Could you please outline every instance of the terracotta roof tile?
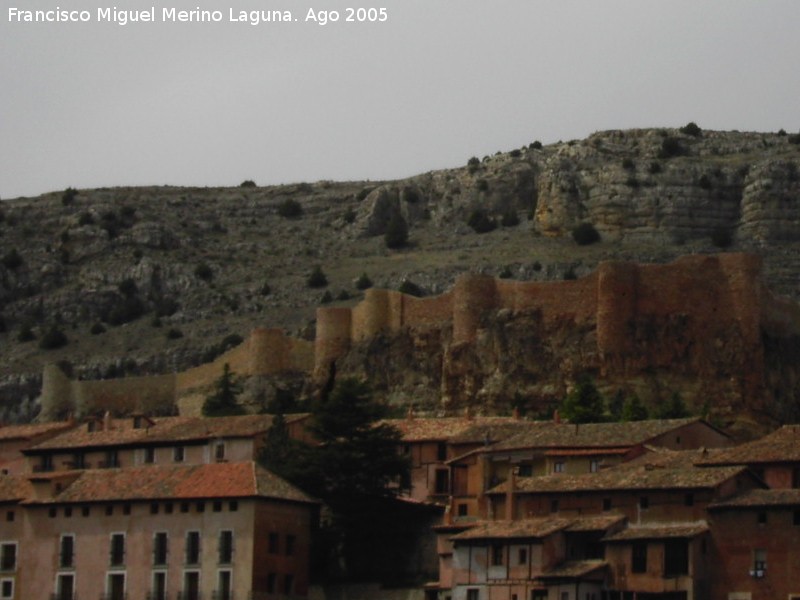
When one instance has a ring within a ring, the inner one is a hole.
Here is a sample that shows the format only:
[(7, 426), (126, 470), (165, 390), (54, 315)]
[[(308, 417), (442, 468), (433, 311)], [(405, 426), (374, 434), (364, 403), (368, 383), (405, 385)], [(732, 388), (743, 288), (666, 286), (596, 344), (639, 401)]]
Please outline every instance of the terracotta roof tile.
[[(132, 419), (113, 419), (111, 430), (89, 431), (86, 424), (47, 440), (35, 446), (28, 451), (34, 453), (45, 450), (100, 447), (197, 441), (218, 438), (253, 437), (268, 431), (274, 417), (270, 415), (244, 415), (212, 418), (196, 417), (158, 417), (152, 419), (153, 425), (148, 427), (133, 428)], [(308, 415), (289, 415), (286, 423), (291, 423), (306, 417)]]
[(709, 505), (709, 509), (763, 508), (774, 507), (791, 507), (800, 508), (800, 489), (754, 489), (728, 500)]
[(14, 502), (21, 501), (32, 496), (33, 490), (31, 483), (26, 477), (22, 476), (0, 475), (0, 502)]
[(757, 440), (727, 449), (709, 457), (705, 463), (719, 465), (772, 463), (789, 462), (800, 462), (800, 425), (785, 425), (777, 430)]
[(449, 538), (454, 541), (508, 539), (542, 538), (569, 527), (573, 520), (566, 518), (537, 518), (509, 521), (488, 521), (480, 522), (470, 529)]
[(72, 428), (76, 425), (74, 422), (51, 422), (47, 423), (37, 423), (18, 425), (8, 425), (0, 426), (0, 441), (7, 441), (20, 439), (29, 440), (43, 435), (52, 434)]
[(603, 541), (610, 542), (622, 542), (635, 540), (654, 539), (685, 538), (692, 538), (708, 531), (708, 525), (704, 520), (693, 523), (678, 524), (674, 523), (656, 525), (636, 526), (632, 526), (604, 538)]
[(599, 423), (577, 424), (551, 422), (538, 425), (524, 432), (500, 442), (492, 448), (496, 451), (503, 451), (532, 448), (599, 448), (608, 447), (617, 448), (645, 443), (660, 435), (701, 420), (697, 418), (685, 418), (683, 419), (649, 420), (636, 422), (620, 423)]
[(498, 425), (519, 422), (519, 420), (509, 417), (444, 417), (438, 418), (412, 417), (400, 419), (387, 419), (381, 422), (394, 426), (401, 432), (403, 441), (410, 442), (433, 441), (447, 441), (472, 429), (477, 426)]
[(508, 422), (505, 421), (497, 423), (493, 422), (487, 423), (479, 423), (472, 426), (453, 436), (448, 440), (450, 444), (456, 445), (463, 444), (483, 444), (487, 442), (493, 444), (519, 434), (533, 427), (538, 426), (541, 422), (524, 421), (518, 419), (514, 419)]
[(606, 569), (608, 565), (607, 561), (599, 560), (581, 560), (579, 561), (568, 561), (537, 576), (536, 579), (543, 581), (551, 579), (579, 579), (587, 576), (600, 570)]
[(81, 471), (72, 483), (66, 485), (62, 492), (45, 500), (31, 500), (31, 503), (78, 503), (110, 501), (182, 500), (212, 498), (237, 498), (260, 497), (299, 502), (316, 502), (312, 498), (282, 479), (251, 462), (240, 462), (177, 466), (153, 466)]
[[(520, 477), (516, 479), (516, 489), (518, 493), (556, 493), (622, 490), (704, 489), (713, 488), (747, 470), (743, 467), (699, 467), (677, 468), (646, 464), (638, 464), (634, 466), (621, 465), (594, 473), (572, 475), (568, 474), (558, 474), (530, 477)], [(494, 494), (505, 493), (507, 488), (506, 481), (488, 492)]]
[(605, 531), (614, 526), (622, 523), (627, 520), (624, 515), (617, 513), (609, 513), (604, 515), (586, 516), (575, 518), (567, 529), (567, 531), (574, 532)]

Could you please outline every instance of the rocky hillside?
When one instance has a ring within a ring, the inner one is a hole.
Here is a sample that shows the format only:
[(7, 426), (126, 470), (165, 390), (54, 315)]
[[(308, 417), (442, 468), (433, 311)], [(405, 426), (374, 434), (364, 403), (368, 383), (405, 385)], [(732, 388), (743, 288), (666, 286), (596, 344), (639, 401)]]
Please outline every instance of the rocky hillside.
[[(361, 296), (358, 279), (363, 273), (377, 286), (394, 288), (411, 281), (427, 294), (447, 290), (460, 272), (475, 271), (529, 280), (561, 279), (590, 272), (600, 260), (615, 258), (660, 263), (691, 252), (712, 253), (726, 248), (756, 252), (764, 258), (768, 283), (776, 293), (800, 298), (800, 136), (768, 133), (711, 132), (688, 126), (680, 130), (603, 131), (581, 141), (529, 147), (467, 161), (462, 168), (432, 172), (396, 182), (322, 182), (271, 187), (199, 188), (150, 187), (67, 191), (1, 202), (0, 216), (0, 419), (26, 419), (35, 414), (42, 364), (59, 361), (77, 377), (95, 378), (171, 371), (209, 360), (258, 325), (285, 327), (297, 335), (313, 338), (314, 308), (323, 302), (351, 304)], [(409, 230), (407, 247), (388, 250), (383, 234), (401, 218)], [(590, 245), (577, 245), (570, 234), (579, 223), (592, 223), (602, 240)], [(322, 267), (328, 285), (310, 288), (308, 279), (314, 267)]]

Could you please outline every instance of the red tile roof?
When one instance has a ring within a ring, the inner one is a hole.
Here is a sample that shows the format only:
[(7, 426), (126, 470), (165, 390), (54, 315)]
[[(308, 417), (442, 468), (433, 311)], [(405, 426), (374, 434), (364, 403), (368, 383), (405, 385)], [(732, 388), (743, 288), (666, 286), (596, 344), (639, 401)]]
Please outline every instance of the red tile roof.
[(449, 538), (455, 542), (471, 540), (519, 539), (542, 538), (567, 528), (573, 521), (568, 518), (538, 518), (534, 519), (491, 521), (480, 522), (470, 529)]
[[(557, 474), (542, 476), (516, 478), (516, 489), (518, 493), (558, 493), (624, 490), (705, 489), (715, 488), (724, 482), (746, 471), (746, 467), (705, 467), (671, 468), (657, 465), (639, 464), (631, 466), (625, 464), (597, 472), (573, 475), (567, 474)], [(505, 482), (487, 492), (491, 494), (505, 493), (509, 482)]]
[(253, 462), (220, 463), (180, 466), (153, 466), (81, 471), (75, 480), (56, 495), (45, 500), (31, 500), (30, 503), (81, 503), (107, 501), (181, 500), (219, 498), (244, 498), (257, 497), (307, 503), (316, 501), (284, 480), (260, 467)]
[(614, 448), (629, 447), (645, 443), (661, 435), (696, 422), (704, 422), (698, 418), (685, 418), (683, 419), (649, 420), (636, 422), (620, 423), (595, 423), (581, 424), (559, 423), (540, 423), (524, 432), (500, 442), (492, 447), (493, 451), (504, 451), (535, 448)]
[(401, 433), (405, 442), (439, 441), (447, 441), (454, 437), (465, 433), (478, 426), (499, 425), (511, 423), (519, 423), (519, 420), (512, 417), (443, 417), (439, 418), (417, 417), (400, 419), (387, 419), (381, 422), (396, 427)]
[(635, 540), (656, 539), (685, 538), (693, 538), (709, 530), (708, 524), (704, 521), (700, 521), (693, 523), (678, 524), (674, 523), (656, 525), (632, 526), (604, 538), (603, 541), (610, 542), (623, 542)]
[(785, 425), (777, 430), (757, 440), (724, 450), (708, 458), (704, 463), (716, 465), (738, 465), (767, 463), (800, 462), (800, 425)]
[(23, 500), (32, 496), (33, 490), (31, 483), (26, 477), (22, 476), (0, 475), (0, 502), (15, 502)]
[(566, 531), (575, 532), (605, 531), (614, 526), (622, 523), (627, 520), (624, 515), (617, 513), (608, 513), (603, 515), (587, 516), (580, 517), (573, 519), (571, 524)]
[(20, 440), (29, 440), (43, 435), (52, 434), (69, 429), (77, 425), (73, 422), (66, 421), (62, 422), (37, 423), (17, 425), (8, 425), (0, 426), (0, 441)]
[(541, 574), (536, 576), (536, 580), (545, 581), (553, 579), (559, 580), (564, 579), (580, 579), (607, 568), (608, 564), (605, 560), (582, 560), (580, 561), (568, 561)]
[[(133, 429), (132, 419), (114, 419), (110, 430), (89, 431), (85, 424), (70, 431), (47, 440), (26, 451), (34, 453), (49, 450), (136, 445), (198, 441), (219, 438), (255, 437), (264, 433), (269, 429), (274, 418), (272, 415), (245, 415), (212, 418), (196, 417), (158, 417), (152, 419), (152, 426)], [(289, 424), (305, 418), (309, 415), (288, 415), (286, 419)]]
[(758, 508), (781, 507), (789, 507), (800, 508), (800, 489), (753, 489), (728, 500), (709, 505), (709, 509), (715, 509), (719, 510), (728, 509), (741, 509)]

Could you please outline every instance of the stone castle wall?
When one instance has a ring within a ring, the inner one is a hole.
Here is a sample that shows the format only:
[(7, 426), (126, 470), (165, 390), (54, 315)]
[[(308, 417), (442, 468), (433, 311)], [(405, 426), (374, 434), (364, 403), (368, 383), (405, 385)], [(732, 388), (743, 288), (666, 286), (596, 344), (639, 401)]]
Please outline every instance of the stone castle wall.
[(632, 331), (645, 322), (662, 323), (672, 318), (685, 319), (680, 342), (712, 353), (710, 344), (724, 332), (735, 332), (737, 342), (755, 374), (763, 371), (762, 329), (768, 329), (777, 336), (800, 334), (800, 306), (773, 297), (761, 284), (761, 260), (756, 256), (741, 254), (722, 254), (710, 256), (687, 256), (665, 265), (641, 265), (619, 261), (602, 263), (597, 271), (578, 280), (553, 282), (517, 282), (473, 274), (460, 277), (451, 291), (432, 298), (417, 298), (391, 290), (367, 289), (364, 300), (353, 308), (327, 307), (317, 309), (317, 333), (314, 343), (291, 338), (278, 329), (255, 329), (247, 340), (210, 363), (176, 374), (102, 381), (71, 381), (53, 366), (45, 370), (42, 400), (50, 415), (71, 406), (80, 413), (90, 412), (102, 405), (121, 410), (145, 410), (200, 393), (217, 379), (226, 363), (240, 375), (270, 375), (288, 371), (310, 373), (318, 384), (328, 378), (333, 364), (356, 345), (378, 336), (452, 326), (451, 349), (472, 343), (487, 316), (504, 309), (513, 313), (538, 313), (545, 331), (566, 327), (594, 328), (598, 355), (604, 363), (601, 369), (605, 374), (648, 359), (652, 366), (669, 367), (675, 353), (664, 340), (652, 340), (651, 354), (643, 358)]

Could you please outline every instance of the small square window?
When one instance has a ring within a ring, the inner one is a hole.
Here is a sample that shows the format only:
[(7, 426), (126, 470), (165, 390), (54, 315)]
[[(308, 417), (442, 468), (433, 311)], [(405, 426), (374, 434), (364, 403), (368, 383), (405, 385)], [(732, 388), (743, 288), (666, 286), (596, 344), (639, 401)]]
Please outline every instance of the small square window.
[(759, 511), (757, 515), (757, 520), (758, 524), (766, 524), (767, 522), (767, 512), (765, 511)]
[(468, 515), (468, 505), (464, 503), (461, 503), (457, 505), (457, 515), (462, 517)]
[(183, 462), (185, 457), (185, 451), (183, 446), (176, 446), (173, 450), (173, 458), (174, 462)]
[(528, 559), (527, 550), (528, 549), (522, 548), (521, 547), (518, 551), (518, 565), (523, 565), (527, 564)]
[(694, 497), (693, 493), (688, 493), (685, 495), (684, 502), (685, 506), (689, 507), (694, 505)]
[(51, 507), (48, 512), (49, 517), (51, 518), (55, 518), (57, 515), (57, 510), (55, 507)]
[(565, 472), (565, 463), (562, 461), (558, 461), (553, 464), (553, 472), (556, 473), (561, 473)]
[(164, 504), (164, 510), (165, 514), (172, 514), (173, 512), (173, 504), (170, 502), (168, 502)]
[(229, 511), (232, 512), (236, 512), (238, 509), (238, 501), (234, 500), (229, 502)]
[(13, 522), (15, 519), (15, 515), (14, 511), (10, 511), (12, 510), (6, 512), (6, 521), (9, 522)]
[(82, 516), (85, 517), (89, 517), (90, 515), (90, 507), (88, 506), (83, 506), (81, 509)]
[(222, 508), (222, 502), (220, 501), (214, 501), (212, 504), (212, 508), (213, 512), (221, 512)]
[(155, 515), (159, 513), (159, 504), (156, 502), (150, 504), (150, 513)]
[(199, 513), (203, 513), (205, 510), (205, 503), (203, 502), (198, 502), (196, 505), (196, 511)]
[(180, 505), (180, 512), (184, 513), (188, 513), (189, 511), (189, 503), (187, 502), (182, 502)]
[(611, 510), (612, 506), (612, 502), (610, 498), (603, 498), (602, 503), (602, 507), (603, 511), (607, 511)]
[(268, 535), (268, 552), (271, 554), (277, 554), (279, 551), (279, 538), (278, 533), (270, 532)]
[(151, 447), (144, 447), (144, 463), (151, 464), (155, 462), (155, 448)]
[(113, 505), (109, 505), (105, 507), (105, 512), (106, 516), (110, 516), (113, 515)]
[(14, 597), (14, 579), (3, 579), (0, 583), (0, 596), (3, 600), (10, 599)]
[(124, 504), (123, 507), (123, 514), (126, 515), (130, 515), (131, 513), (131, 505), (129, 504)]
[(64, 510), (64, 516), (68, 518), (70, 518), (72, 515), (72, 507), (65, 507)]
[(642, 509), (648, 509), (649, 507), (649, 497), (647, 496), (641, 496), (639, 502), (639, 507)]
[(552, 499), (550, 503), (550, 512), (555, 513), (559, 511), (559, 503), (558, 499)]

